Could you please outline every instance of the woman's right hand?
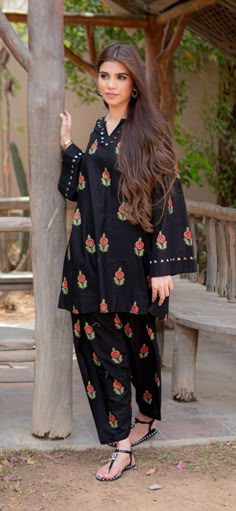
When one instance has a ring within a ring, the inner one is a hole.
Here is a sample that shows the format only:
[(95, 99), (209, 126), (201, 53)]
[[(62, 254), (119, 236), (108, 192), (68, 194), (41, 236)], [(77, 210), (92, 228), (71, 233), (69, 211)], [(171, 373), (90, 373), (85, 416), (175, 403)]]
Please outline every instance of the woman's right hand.
[(65, 110), (63, 114), (60, 114), (61, 119), (62, 121), (60, 135), (60, 143), (62, 147), (63, 148), (67, 142), (71, 139), (71, 127), (72, 125), (71, 116), (68, 111)]

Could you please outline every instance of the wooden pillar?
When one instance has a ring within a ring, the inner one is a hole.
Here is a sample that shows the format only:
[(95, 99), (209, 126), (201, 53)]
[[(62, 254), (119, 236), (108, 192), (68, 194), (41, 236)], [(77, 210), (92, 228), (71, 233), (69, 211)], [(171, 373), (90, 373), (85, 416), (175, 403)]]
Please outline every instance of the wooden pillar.
[(71, 432), (72, 416), (72, 340), (69, 314), (57, 308), (64, 252), (66, 243), (65, 214), (64, 200), (57, 190), (60, 168), (60, 150), (59, 141), (60, 119), (59, 114), (64, 108), (64, 59), (63, 36), (63, 14), (64, 4), (63, 0), (40, 0), (40, 2), (30, 0), (28, 17), (29, 31), (29, 45), (32, 61), (29, 71), (28, 92), (29, 154), (31, 176), (31, 209), (34, 287), (36, 311), (36, 353), (32, 427), (33, 434), (42, 437), (56, 438), (68, 436)]
[(172, 372), (172, 398), (178, 401), (185, 401), (187, 402), (196, 400), (196, 361), (198, 342), (198, 331), (176, 323), (175, 328), (175, 335), (173, 351)]

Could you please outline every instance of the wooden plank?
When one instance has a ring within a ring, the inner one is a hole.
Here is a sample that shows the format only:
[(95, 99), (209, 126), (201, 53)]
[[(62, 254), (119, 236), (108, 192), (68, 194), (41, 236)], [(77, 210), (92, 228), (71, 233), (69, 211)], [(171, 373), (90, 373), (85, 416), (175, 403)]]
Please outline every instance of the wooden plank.
[(205, 202), (199, 202), (190, 200), (186, 200), (186, 202), (188, 213), (193, 215), (197, 217), (204, 217), (213, 218), (218, 220), (236, 222), (236, 209), (234, 208), (223, 207), (209, 203)]
[(34, 362), (35, 360), (35, 350), (18, 350), (14, 351), (0, 351), (0, 362)]
[(207, 255), (207, 280), (206, 284), (207, 288), (207, 291), (216, 291), (217, 283), (217, 261), (216, 240), (215, 219), (211, 218), (212, 219), (206, 218), (206, 233)]
[(227, 295), (227, 278), (228, 274), (227, 269), (227, 257), (226, 242), (225, 223), (221, 221), (216, 221), (216, 240), (217, 262), (217, 293), (222, 297)]
[(226, 298), (219, 297), (215, 293), (207, 292), (205, 287), (201, 284), (189, 282), (187, 279), (174, 279), (174, 289), (171, 294), (170, 299), (170, 311), (169, 315), (172, 320), (179, 324), (192, 328), (215, 333), (229, 334), (236, 337), (236, 304), (228, 302)]
[(23, 272), (13, 272), (15, 271), (6, 273), (0, 272), (0, 290), (7, 291), (9, 291), (17, 289), (17, 290), (32, 289), (33, 283), (33, 274), (34, 273), (25, 271)]
[(28, 217), (12, 217), (8, 216), (10, 217), (0, 217), (0, 232), (19, 232), (17, 231), (26, 232), (30, 232), (32, 227), (31, 219)]
[(228, 272), (228, 282), (227, 297), (230, 302), (236, 302), (236, 226), (231, 223), (227, 223), (226, 228), (227, 250)]
[(10, 198), (0, 198), (0, 211), (17, 210), (29, 210), (30, 208), (30, 201), (29, 197), (14, 197)]

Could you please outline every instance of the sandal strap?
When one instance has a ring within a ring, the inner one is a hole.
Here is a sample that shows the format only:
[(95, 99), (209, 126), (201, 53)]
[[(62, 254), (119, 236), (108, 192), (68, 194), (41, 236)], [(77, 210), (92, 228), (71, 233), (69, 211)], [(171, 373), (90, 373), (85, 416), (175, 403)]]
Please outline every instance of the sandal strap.
[(155, 420), (156, 419), (151, 419), (151, 421), (144, 421), (139, 419), (135, 417), (134, 422), (136, 423), (145, 424), (149, 425), (148, 433), (150, 433), (152, 426)]
[(111, 463), (110, 463), (108, 471), (110, 472), (111, 468), (112, 468), (113, 464), (116, 460), (117, 459), (117, 455), (118, 453), (122, 453), (129, 454), (130, 456), (130, 465), (132, 462), (132, 450), (126, 450), (120, 449), (116, 449), (112, 454), (111, 459)]

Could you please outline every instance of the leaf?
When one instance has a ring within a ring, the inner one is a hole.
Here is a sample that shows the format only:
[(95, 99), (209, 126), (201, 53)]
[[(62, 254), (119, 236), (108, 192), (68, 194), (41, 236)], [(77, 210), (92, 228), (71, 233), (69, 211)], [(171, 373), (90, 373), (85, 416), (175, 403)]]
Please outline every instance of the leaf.
[(154, 474), (156, 472), (156, 468), (152, 468), (150, 469), (146, 472), (146, 476), (147, 474), (148, 476)]

